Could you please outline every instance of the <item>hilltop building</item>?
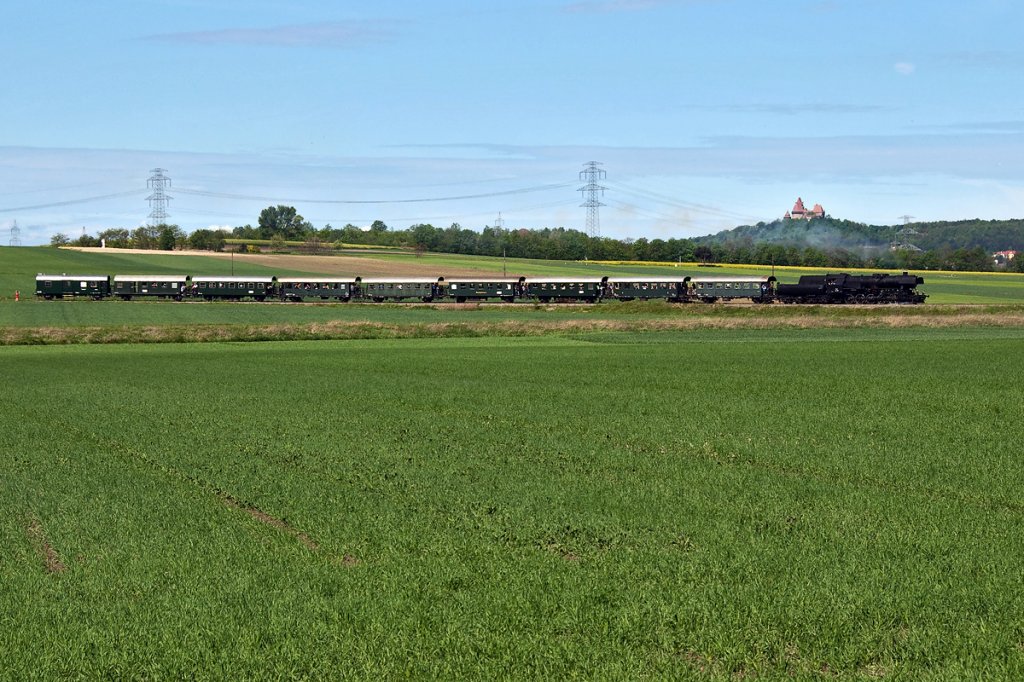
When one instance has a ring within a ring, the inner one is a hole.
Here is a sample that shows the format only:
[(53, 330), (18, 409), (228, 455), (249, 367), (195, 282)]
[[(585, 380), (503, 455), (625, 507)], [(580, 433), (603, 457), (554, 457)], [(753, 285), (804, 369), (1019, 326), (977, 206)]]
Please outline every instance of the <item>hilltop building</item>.
[(798, 197), (793, 208), (784, 215), (784, 219), (798, 219), (811, 220), (815, 218), (820, 218), (825, 216), (825, 212), (823, 208), (820, 204), (816, 203), (811, 210), (807, 210), (802, 202), (802, 198)]
[(1013, 261), (1018, 252), (1014, 250), (1005, 250), (1003, 251), (999, 251), (992, 254), (995, 265), (1006, 265)]

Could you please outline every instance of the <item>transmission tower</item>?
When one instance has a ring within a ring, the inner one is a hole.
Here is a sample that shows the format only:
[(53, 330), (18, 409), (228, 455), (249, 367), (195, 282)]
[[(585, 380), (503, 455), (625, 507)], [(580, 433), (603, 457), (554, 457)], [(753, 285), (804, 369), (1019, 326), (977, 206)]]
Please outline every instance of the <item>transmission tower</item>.
[(905, 238), (911, 235), (915, 235), (919, 234), (917, 230), (910, 226), (910, 222), (916, 217), (906, 214), (900, 217), (903, 222), (903, 226), (897, 233), (900, 237)]
[(12, 226), (10, 229), (10, 240), (9, 245), (13, 247), (16, 246), (21, 246), (20, 229), (17, 225), (17, 221), (14, 221)]
[(173, 198), (165, 194), (165, 190), (171, 187), (171, 179), (164, 175), (167, 169), (157, 168), (150, 171), (153, 175), (147, 180), (147, 187), (154, 191), (147, 198), (151, 208), (149, 219), (150, 226), (166, 224), (168, 216), (167, 209), (167, 202)]
[(606, 172), (598, 167), (602, 163), (594, 161), (584, 164), (584, 170), (579, 172), (579, 178), (587, 183), (577, 190), (583, 193), (585, 200), (580, 206), (587, 208), (586, 227), (586, 234), (591, 237), (600, 237), (600, 230), (599, 207), (604, 206), (598, 199), (599, 193), (602, 197), (606, 188), (598, 184), (598, 180), (603, 180), (606, 176)]

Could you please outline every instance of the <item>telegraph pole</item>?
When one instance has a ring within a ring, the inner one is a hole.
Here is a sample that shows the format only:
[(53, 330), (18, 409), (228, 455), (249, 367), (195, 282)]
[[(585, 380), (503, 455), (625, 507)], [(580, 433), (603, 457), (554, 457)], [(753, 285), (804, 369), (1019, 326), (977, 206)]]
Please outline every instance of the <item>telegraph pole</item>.
[(601, 165), (601, 162), (591, 161), (584, 165), (584, 170), (579, 172), (579, 178), (587, 183), (576, 191), (582, 192), (585, 200), (580, 206), (587, 208), (586, 223), (586, 232), (589, 237), (600, 237), (599, 207), (604, 206), (599, 199), (599, 193), (602, 197), (606, 188), (600, 185), (599, 181), (605, 179), (607, 172), (597, 167)]

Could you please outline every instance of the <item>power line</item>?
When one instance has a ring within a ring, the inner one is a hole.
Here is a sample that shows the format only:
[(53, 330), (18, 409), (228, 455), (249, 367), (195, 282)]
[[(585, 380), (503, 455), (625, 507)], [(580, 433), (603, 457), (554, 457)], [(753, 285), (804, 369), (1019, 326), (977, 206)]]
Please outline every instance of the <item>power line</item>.
[(178, 188), (178, 193), (216, 198), (253, 201), (264, 201), (272, 203), (335, 204), (348, 205), (365, 205), (423, 203), (462, 200), (497, 197), (538, 192), (564, 188), (571, 183), (557, 183), (496, 192), (454, 196), (394, 199), (355, 200), (343, 199), (311, 199), (307, 198), (263, 197)]
[(89, 197), (78, 199), (42, 204), (28, 206), (4, 208), (0, 208), (0, 213), (4, 213), (61, 207), (115, 198), (131, 196), (136, 196), (142, 192), (142, 190), (133, 190), (131, 191), (121, 192), (112, 194)]
[(618, 190), (637, 197), (661, 203), (685, 210), (689, 210), (725, 218), (757, 221), (757, 217), (744, 214), (726, 209), (688, 201), (659, 193), (652, 190), (636, 188), (624, 183), (610, 183)]

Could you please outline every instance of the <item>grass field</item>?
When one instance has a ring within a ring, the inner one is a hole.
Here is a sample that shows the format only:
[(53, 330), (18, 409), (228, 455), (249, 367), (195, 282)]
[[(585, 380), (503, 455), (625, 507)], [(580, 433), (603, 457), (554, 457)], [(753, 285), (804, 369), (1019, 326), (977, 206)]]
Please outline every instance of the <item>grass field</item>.
[(606, 332), (535, 338), (426, 339), (244, 344), (186, 344), (2, 348), (0, 407), (0, 646), (6, 677), (335, 677), (702, 679), (1019, 679), (1024, 672), (1024, 534), (1020, 445), (1023, 329), (721, 330), (635, 334)]
[[(476, 273), (497, 276), (504, 271), (516, 275), (583, 276), (649, 274), (655, 276), (682, 274), (696, 277), (734, 274), (767, 275), (773, 271), (769, 266), (728, 266), (705, 268), (693, 264), (655, 265), (544, 261), (464, 256), (444, 254), (382, 254), (370, 252), (340, 256), (238, 255), (231, 259), (224, 256), (180, 255), (153, 253), (82, 252), (41, 247), (22, 248), (0, 247), (0, 302), (12, 299), (15, 288), (29, 296), (34, 290), (34, 278), (37, 272), (75, 272), (85, 274), (123, 274), (162, 273), (209, 274), (327, 274), (341, 276), (373, 276), (381, 274), (410, 275), (432, 274), (441, 275)], [(930, 296), (928, 302), (938, 304), (983, 304), (1024, 303), (1024, 274), (920, 272), (925, 279), (922, 290)], [(826, 271), (801, 268), (778, 268), (774, 271), (780, 281), (795, 282), (801, 274), (821, 273)]]

